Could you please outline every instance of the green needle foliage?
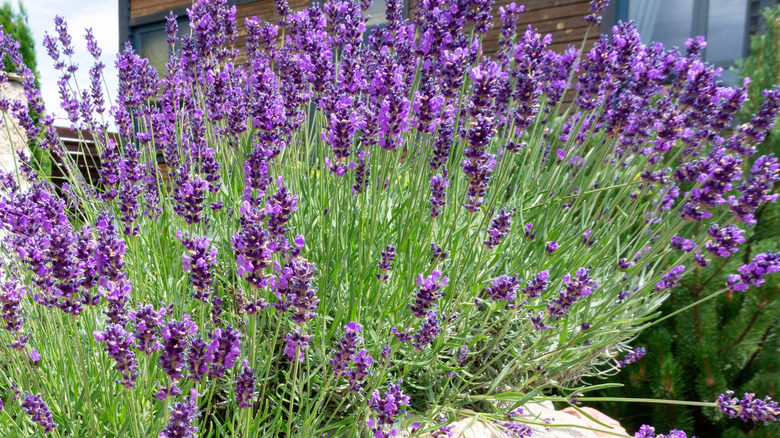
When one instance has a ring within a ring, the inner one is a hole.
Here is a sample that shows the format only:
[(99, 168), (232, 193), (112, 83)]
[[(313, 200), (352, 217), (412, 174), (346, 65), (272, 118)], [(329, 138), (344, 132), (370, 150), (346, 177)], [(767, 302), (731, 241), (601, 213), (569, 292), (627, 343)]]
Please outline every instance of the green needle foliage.
[[(647, 347), (648, 354), (641, 362), (629, 367), (607, 381), (625, 384), (624, 388), (601, 391), (599, 395), (706, 401), (718, 396), (720, 387), (730, 387), (739, 397), (744, 393), (767, 394), (776, 398), (780, 393), (780, 282), (771, 278), (752, 294), (730, 293), (706, 302), (640, 334), (634, 344)], [(655, 405), (641, 406), (602, 402), (602, 409), (621, 420), (628, 430), (638, 429), (641, 424), (653, 424), (660, 430), (679, 428), (688, 430), (701, 437), (780, 437), (780, 424), (765, 426), (734, 422), (710, 409), (693, 406)], [(714, 263), (708, 270), (693, 265), (694, 273), (681, 282), (661, 308), (665, 312), (672, 312), (718, 292), (728, 276), (759, 252), (780, 248), (780, 204), (768, 204), (757, 212), (758, 225), (748, 232), (745, 247), (733, 257)], [(749, 57), (738, 63), (740, 75), (751, 79), (748, 89), (750, 98), (740, 113), (740, 121), (745, 123), (761, 101), (760, 94), (764, 87), (780, 82), (780, 4), (763, 12), (766, 25), (764, 32), (752, 37)], [(780, 155), (780, 130), (777, 124), (758, 147), (759, 153)]]

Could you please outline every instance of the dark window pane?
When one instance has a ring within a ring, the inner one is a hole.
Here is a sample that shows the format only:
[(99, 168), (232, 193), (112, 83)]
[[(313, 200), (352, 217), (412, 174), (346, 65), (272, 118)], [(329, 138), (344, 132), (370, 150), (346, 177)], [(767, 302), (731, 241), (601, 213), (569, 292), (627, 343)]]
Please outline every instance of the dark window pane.
[[(165, 22), (141, 26), (133, 29), (135, 49), (141, 57), (149, 59), (151, 65), (155, 67), (161, 74), (166, 71), (166, 63), (168, 63), (170, 47), (166, 41), (168, 37), (165, 31)], [(179, 38), (190, 33), (188, 20), (179, 20), (178, 24), (179, 28), (178, 34)]]
[(692, 36), (693, 0), (634, 0), (629, 2), (628, 18), (636, 22), (642, 41), (646, 44), (653, 42), (662, 42), (667, 49), (676, 46), (683, 49), (685, 41)]
[(707, 34), (708, 45), (706, 49), (706, 60), (710, 62), (731, 64), (734, 60), (743, 57), (745, 46), (745, 33), (747, 14), (747, 0), (710, 0), (709, 7)]
[(386, 19), (386, 13), (387, 5), (385, 0), (373, 0), (371, 5), (367, 12), (370, 17), (366, 27), (369, 27), (379, 25), (387, 22)]

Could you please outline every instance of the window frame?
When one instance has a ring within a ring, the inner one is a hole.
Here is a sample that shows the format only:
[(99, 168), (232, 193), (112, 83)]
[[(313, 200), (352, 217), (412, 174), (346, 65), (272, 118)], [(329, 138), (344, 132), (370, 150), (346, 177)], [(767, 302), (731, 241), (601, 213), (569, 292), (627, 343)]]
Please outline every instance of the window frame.
[[(693, 0), (693, 6), (691, 28), (691, 38), (701, 35), (707, 36), (709, 18), (710, 0)], [(603, 15), (605, 19), (602, 21), (601, 32), (607, 34), (611, 33), (611, 27), (619, 21), (628, 22), (629, 1), (642, 1), (640, 0), (617, 0), (610, 5)], [(749, 32), (751, 12), (755, 6), (753, 1), (748, 0), (746, 10), (745, 25), (742, 30), (745, 43), (742, 48), (741, 56), (731, 61), (724, 61), (710, 62), (710, 64), (720, 67), (727, 68), (735, 66), (736, 59), (740, 59), (746, 57), (749, 53), (750, 34)], [(702, 53), (702, 59), (706, 60), (707, 54), (707, 49), (705, 48)]]

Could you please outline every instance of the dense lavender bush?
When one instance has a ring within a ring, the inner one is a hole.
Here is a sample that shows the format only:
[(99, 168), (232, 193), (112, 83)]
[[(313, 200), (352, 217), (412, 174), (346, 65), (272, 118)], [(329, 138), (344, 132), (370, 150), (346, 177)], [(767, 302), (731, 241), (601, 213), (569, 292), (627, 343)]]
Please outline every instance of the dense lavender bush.
[[(447, 426), (452, 417), (479, 417), (522, 437), (531, 431), (514, 412), (526, 402), (544, 400), (587, 401), (579, 380), (639, 361), (640, 349), (626, 355), (628, 342), (651, 321), (670, 290), (687, 272), (685, 265), (738, 254), (743, 229), (755, 224), (755, 210), (776, 199), (777, 159), (768, 155), (750, 169), (743, 165), (774, 120), (780, 104), (780, 88), (767, 90), (755, 116), (728, 136), (724, 132), (747, 95), (745, 87), (731, 89), (718, 83), (720, 70), (699, 60), (704, 40), (690, 40), (683, 51), (643, 45), (632, 23), (620, 23), (584, 54), (571, 47), (562, 54), (546, 49), (552, 38), (515, 25), (523, 7), (502, 7), (499, 51), (492, 57), (482, 53), (481, 39), (492, 23), (492, 1), (421, 1), (414, 21), (402, 19), (400, 1), (388, 1), (388, 23), (363, 39), (369, 2), (331, 1), (304, 11), (292, 11), (284, 0), (277, 1), (281, 27), (248, 18), (244, 61), (239, 63), (235, 11), (222, 0), (206, 0), (188, 9), (191, 33), (178, 41), (175, 16), (165, 29), (174, 48), (162, 76), (128, 46), (116, 59), (120, 85), (111, 102), (101, 87), (102, 63), (90, 68), (90, 84), (75, 84), (72, 39), (62, 18), (43, 43), (62, 74), (59, 91), (73, 127), (93, 135), (102, 159), (99, 181), (86, 180), (64, 150), (48, 117), (34, 125), (26, 105), (0, 99), (0, 109), (63, 161), (70, 179), (61, 189), (34, 172), (27, 156), (19, 155), (20, 174), (1, 177), (0, 218), (3, 227), (2, 332), (0, 376), (3, 429), (24, 437), (37, 428), (64, 436), (318, 436), (322, 434), (391, 436), (414, 421), (417, 437)], [(779, 254), (767, 251), (739, 269), (721, 290), (747, 294), (780, 266)], [(773, 419), (778, 407), (770, 400), (751, 398), (743, 404), (726, 394), (705, 404), (741, 418)], [(41, 99), (10, 38), (2, 37), (4, 53), (23, 74), (31, 109), (46, 114)], [(607, 2), (594, 0), (589, 21), (595, 23)], [(98, 59), (100, 50), (88, 31), (88, 50)], [(16, 403), (18, 390), (27, 391), (21, 406)], [(110, 118), (119, 135), (108, 133)]]

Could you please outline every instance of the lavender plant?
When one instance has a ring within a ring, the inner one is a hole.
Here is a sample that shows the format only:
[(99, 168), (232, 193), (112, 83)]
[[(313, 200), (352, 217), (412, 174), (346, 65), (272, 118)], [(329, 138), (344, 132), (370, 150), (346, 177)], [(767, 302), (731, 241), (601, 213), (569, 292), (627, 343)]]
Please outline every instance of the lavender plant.
[[(333, 1), (298, 12), (279, 0), (280, 27), (254, 18), (245, 20), (246, 46), (239, 52), (235, 9), (224, 0), (204, 0), (188, 9), (191, 34), (177, 41), (176, 17), (170, 15), (166, 29), (172, 49), (166, 71), (160, 74), (128, 46), (116, 58), (120, 87), (111, 97), (101, 87), (102, 64), (97, 60), (88, 85), (75, 83), (72, 39), (62, 18), (43, 43), (62, 74), (59, 91), (73, 127), (94, 137), (102, 165), (98, 182), (84, 178), (57, 137), (51, 116), (33, 125), (26, 105), (0, 99), (6, 132), (13, 117), (22, 131), (60, 158), (70, 178), (61, 188), (35, 173), (30, 158), (20, 152), (18, 173), (1, 177), (0, 220), (3, 228), (2, 351), (9, 359), (0, 365), (3, 428), (20, 437), (39, 430), (61, 436), (374, 436), (392, 436), (414, 421), (416, 436), (450, 434), (447, 418), (472, 417), (502, 425), (510, 436), (527, 436), (531, 429), (514, 412), (527, 402), (545, 400), (587, 401), (579, 381), (640, 359), (640, 349), (626, 355), (627, 345), (640, 329), (659, 321), (657, 310), (690, 265), (738, 253), (743, 228), (756, 224), (754, 211), (776, 200), (777, 158), (768, 156), (750, 170), (743, 163), (774, 121), (780, 102), (780, 88), (768, 89), (754, 117), (729, 135), (725, 131), (746, 97), (746, 88), (727, 88), (718, 81), (720, 70), (701, 61), (702, 39), (690, 40), (683, 51), (642, 44), (633, 23), (621, 23), (584, 53), (573, 47), (560, 54), (548, 49), (552, 37), (515, 27), (522, 6), (501, 7), (501, 40), (495, 57), (482, 52), (482, 38), (492, 24), (492, 2), (421, 1), (414, 21), (402, 18), (400, 1), (388, 1), (387, 24), (364, 36), (370, 2)], [(739, 270), (722, 289), (747, 293), (780, 267), (779, 254), (769, 251)], [(3, 53), (22, 74), (30, 107), (46, 114), (30, 71), (21, 64), (16, 43), (3, 35)], [(764, 419), (774, 419), (777, 404), (755, 397), (742, 404), (729, 396), (705, 404), (744, 417), (761, 399)], [(88, 31), (88, 50), (98, 59), (100, 50)], [(594, 1), (592, 23), (607, 2)], [(33, 349), (41, 356), (34, 366), (27, 356)], [(15, 387), (27, 391), (20, 407)]]

